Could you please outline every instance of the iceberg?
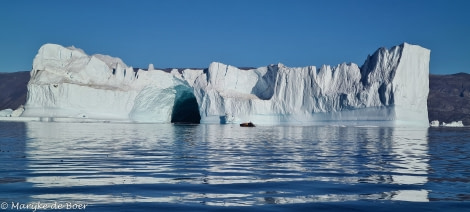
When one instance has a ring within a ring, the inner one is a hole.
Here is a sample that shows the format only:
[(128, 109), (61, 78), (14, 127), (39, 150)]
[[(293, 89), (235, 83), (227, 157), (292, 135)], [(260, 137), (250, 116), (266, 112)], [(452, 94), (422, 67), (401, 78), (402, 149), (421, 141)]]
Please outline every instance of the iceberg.
[(5, 110), (0, 110), (0, 117), (11, 117), (11, 115), (13, 111), (12, 109), (3, 109)]
[(237, 123), (245, 121), (251, 121), (258, 124), (286, 123), (291, 124), (305, 124), (335, 122), (354, 124), (365, 121), (384, 124), (428, 126), (427, 99), (429, 88), (429, 61), (430, 51), (418, 46), (404, 43), (389, 50), (381, 48), (372, 55), (368, 57), (364, 65), (360, 67), (355, 64), (342, 64), (332, 67), (325, 64), (318, 69), (314, 66), (294, 68), (280, 64), (248, 70), (243, 70), (232, 66), (219, 63), (212, 63), (207, 71), (197, 71), (185, 70), (182, 75), (194, 89), (199, 106), (202, 123)]
[(439, 123), (441, 123), (437, 120), (433, 120), (432, 122), (431, 120), (430, 126), (433, 127), (439, 127)]
[(21, 116), (30, 117), (43, 117), (110, 120), (115, 121), (130, 120), (128, 121), (165, 123), (171, 121), (172, 110), (176, 102), (175, 98), (182, 93), (188, 93), (192, 94), (192, 90), (185, 81), (177, 77), (178, 72), (167, 73), (159, 70), (149, 70), (137, 69), (127, 66), (121, 59), (99, 54), (90, 56), (85, 54), (83, 50), (72, 47), (67, 48), (54, 44), (45, 44), (40, 49), (33, 62), (33, 68), (28, 86), (28, 94), (24, 112)]
[(441, 126), (448, 127), (464, 127), (463, 122), (461, 121), (452, 121), (451, 123), (447, 123), (443, 122)]
[(207, 69), (185, 69), (157, 70), (151, 63), (147, 70), (134, 68), (126, 65), (121, 59), (104, 55), (87, 55), (83, 50), (73, 47), (65, 47), (55, 44), (46, 44), (41, 47), (33, 62), (26, 103), (22, 117), (43, 117), (162, 123), (179, 122), (194, 122), (223, 124), (249, 122), (264, 125), (291, 124), (303, 125), (332, 123), (355, 124), (367, 123), (400, 126), (404, 125), (429, 126), (427, 111), (427, 98), (429, 90), (429, 64), (430, 50), (414, 45), (405, 43), (390, 49), (381, 48), (367, 58), (361, 67), (353, 63), (344, 63), (336, 66), (324, 65), (319, 68), (314, 66), (302, 67), (288, 67), (280, 63), (259, 68), (243, 69), (217, 62), (212, 62)]
[(431, 128), (432, 127), (441, 127), (439, 126), (444, 127), (464, 127), (464, 125), (462, 121), (453, 121), (450, 123), (442, 122), (441, 126), (440, 123), (438, 120), (435, 120), (430, 123)]
[(20, 117), (24, 111), (24, 107), (22, 104), (21, 106), (14, 110), (12, 109), (8, 109), (0, 110), (0, 117)]

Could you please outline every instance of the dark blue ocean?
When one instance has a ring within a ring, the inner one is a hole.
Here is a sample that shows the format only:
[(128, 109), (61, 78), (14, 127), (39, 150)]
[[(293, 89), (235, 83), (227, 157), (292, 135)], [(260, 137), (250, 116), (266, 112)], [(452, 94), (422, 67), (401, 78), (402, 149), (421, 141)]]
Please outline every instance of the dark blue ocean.
[(233, 125), (203, 125), (96, 123), (0, 122), (0, 211), (138, 211), (470, 211), (470, 128), (402, 128), (359, 126), (279, 126), (244, 128)]

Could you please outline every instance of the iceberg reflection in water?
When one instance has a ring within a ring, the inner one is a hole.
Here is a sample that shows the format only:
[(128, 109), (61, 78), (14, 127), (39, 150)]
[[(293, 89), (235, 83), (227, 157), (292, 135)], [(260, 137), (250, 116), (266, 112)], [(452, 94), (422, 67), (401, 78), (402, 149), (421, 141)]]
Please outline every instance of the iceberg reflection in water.
[(28, 160), (25, 169), (27, 173), (26, 182), (32, 186), (29, 192), (31, 201), (73, 201), (87, 202), (90, 206), (127, 203), (172, 203), (227, 206), (234, 206), (375, 200), (383, 201), (392, 200), (420, 202), (427, 202), (431, 191), (427, 188), (429, 164), (428, 143), (428, 129), (414, 128), (350, 127), (328, 126), (308, 126), (296, 127), (279, 126), (248, 128), (241, 128), (236, 125), (191, 125), (145, 124), (28, 122), (27, 126), (25, 155)]

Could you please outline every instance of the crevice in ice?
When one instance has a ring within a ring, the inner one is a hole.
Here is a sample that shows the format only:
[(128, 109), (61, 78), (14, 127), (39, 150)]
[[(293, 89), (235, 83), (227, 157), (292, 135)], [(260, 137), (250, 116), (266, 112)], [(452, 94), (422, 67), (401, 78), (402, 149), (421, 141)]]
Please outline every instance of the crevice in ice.
[(206, 82), (209, 82), (210, 76), (209, 70), (210, 69), (206, 68), (204, 70), (203, 68), (203, 73), (206, 77)]
[(393, 89), (387, 89), (387, 84), (383, 83), (379, 88), (378, 90), (380, 102), (384, 105), (393, 105), (394, 103), (394, 97), (391, 91)]
[(255, 95), (259, 98), (263, 100), (267, 100), (271, 99), (274, 94), (276, 78), (279, 69), (278, 65), (271, 65), (273, 66), (268, 66), (268, 69), (264, 75), (260, 76), (260, 74), (258, 71), (257, 73), (260, 78), (252, 89), (251, 94)]

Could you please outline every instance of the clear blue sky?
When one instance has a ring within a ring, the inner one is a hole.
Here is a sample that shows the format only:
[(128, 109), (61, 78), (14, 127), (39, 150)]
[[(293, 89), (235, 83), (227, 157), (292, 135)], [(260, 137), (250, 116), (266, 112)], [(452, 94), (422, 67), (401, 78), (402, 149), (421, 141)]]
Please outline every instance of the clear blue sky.
[(324, 1), (304, 0), (186, 0), (149, 1), (133, 0), (122, 1), (100, 0), (95, 1), (83, 0), (46, 0), (42, 1), (4, 0), (0, 2), (0, 72), (27, 71), (31, 69), (33, 59), (42, 44), (51, 43), (81, 48), (88, 54), (100, 53), (122, 58), (127, 65), (138, 67), (147, 67), (150, 62), (157, 68), (178, 67), (208, 67), (210, 62), (217, 61), (236, 66), (258, 67), (280, 62), (288, 66), (300, 66), (329, 64), (334, 65), (345, 62), (352, 62), (362, 65), (367, 56), (380, 47), (391, 47), (406, 42), (420, 45), (431, 50), (430, 72), (436, 74), (445, 74), (470, 71), (470, 1), (462, 0), (443, 1), (423, 0), (332, 0)]

